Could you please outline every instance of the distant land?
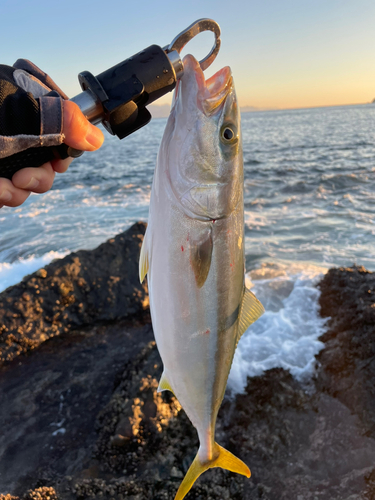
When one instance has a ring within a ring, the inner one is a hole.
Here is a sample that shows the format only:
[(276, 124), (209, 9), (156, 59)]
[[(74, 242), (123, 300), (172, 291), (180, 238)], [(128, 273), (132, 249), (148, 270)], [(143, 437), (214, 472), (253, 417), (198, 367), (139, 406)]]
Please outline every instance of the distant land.
[[(254, 107), (255, 106), (244, 106), (240, 107), (241, 112), (248, 112), (259, 111), (268, 110), (272, 108), (266, 108), (266, 109)], [(272, 109), (274, 109), (273, 107)]]

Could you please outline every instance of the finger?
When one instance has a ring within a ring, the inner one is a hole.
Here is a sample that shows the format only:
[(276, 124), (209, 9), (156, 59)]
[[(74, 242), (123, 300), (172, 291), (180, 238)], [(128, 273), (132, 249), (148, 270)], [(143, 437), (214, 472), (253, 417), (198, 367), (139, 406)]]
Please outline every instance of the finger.
[(0, 206), (16, 207), (22, 204), (27, 199), (30, 194), (30, 191), (25, 190), (17, 188), (12, 183), (9, 179), (1, 178), (0, 181)]
[(49, 190), (52, 186), (55, 176), (55, 172), (50, 162), (49, 162), (37, 168), (27, 167), (29, 168), (24, 168), (15, 173), (12, 178), (12, 182), (15, 188), (16, 188), (37, 193), (43, 193)]
[(66, 172), (69, 166), (73, 160), (73, 158), (67, 158), (63, 160), (60, 159), (51, 161), (52, 166), (55, 172), (59, 173), (63, 173)]
[(74, 148), (82, 150), (91, 151), (98, 149), (102, 144), (104, 140), (103, 133), (96, 127), (89, 122), (82, 113), (78, 105), (71, 101), (65, 100), (67, 101), (63, 101), (64, 115), (63, 132), (65, 136), (64, 142)]

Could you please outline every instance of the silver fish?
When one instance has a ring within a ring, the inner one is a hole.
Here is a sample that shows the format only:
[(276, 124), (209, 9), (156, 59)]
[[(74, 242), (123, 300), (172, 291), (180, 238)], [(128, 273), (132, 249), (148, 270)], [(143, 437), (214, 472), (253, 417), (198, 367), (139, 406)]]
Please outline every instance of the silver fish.
[(221, 467), (250, 477), (250, 470), (243, 462), (215, 442), (215, 425), (218, 411), (223, 398), (236, 346), (242, 334), (264, 311), (263, 306), (244, 285), (244, 243), (243, 166), (240, 127), (240, 115), (230, 68), (225, 67), (206, 81), (199, 64), (192, 55), (184, 57), (184, 75), (176, 89), (171, 111), (160, 147), (152, 188), (148, 224), (140, 255), (140, 281), (147, 273), (152, 322), (157, 345), (165, 368), (159, 386), (159, 391), (169, 390), (174, 393), (198, 432), (200, 446), (197, 455), (179, 488), (175, 500), (182, 500), (200, 474), (211, 467)]

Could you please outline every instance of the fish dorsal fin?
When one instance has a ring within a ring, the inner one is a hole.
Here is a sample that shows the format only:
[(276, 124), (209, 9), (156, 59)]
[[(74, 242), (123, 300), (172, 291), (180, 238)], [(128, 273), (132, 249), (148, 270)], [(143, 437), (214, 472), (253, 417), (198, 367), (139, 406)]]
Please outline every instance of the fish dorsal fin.
[(173, 393), (173, 391), (169, 382), (164, 372), (163, 373), (161, 377), (157, 391), (159, 393), (163, 391), (168, 390)]
[(141, 284), (149, 270), (149, 253), (147, 241), (148, 241), (147, 235), (148, 233), (147, 228), (143, 239), (140, 255), (139, 264), (139, 277)]
[(251, 291), (244, 287), (244, 292), (242, 301), (240, 309), (239, 321), (238, 328), (237, 341), (238, 342), (243, 334), (251, 324), (255, 322), (265, 311), (264, 307), (261, 303)]

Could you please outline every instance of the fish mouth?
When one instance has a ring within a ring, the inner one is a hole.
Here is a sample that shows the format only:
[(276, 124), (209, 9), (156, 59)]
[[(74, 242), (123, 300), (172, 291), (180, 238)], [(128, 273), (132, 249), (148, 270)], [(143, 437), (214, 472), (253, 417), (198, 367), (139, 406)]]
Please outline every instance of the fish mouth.
[(226, 66), (218, 71), (212, 76), (206, 80), (203, 72), (198, 61), (191, 55), (186, 55), (183, 61), (185, 71), (194, 71), (196, 83), (197, 83), (197, 103), (199, 108), (207, 115), (211, 115), (221, 107), (229, 93), (233, 90), (234, 86), (232, 74), (230, 67)]
[(220, 107), (225, 100), (228, 95), (233, 89), (233, 80), (231, 71), (230, 67), (226, 66), (227, 67), (222, 68), (205, 82), (206, 92), (206, 97), (203, 102), (203, 104), (206, 114), (211, 114)]

